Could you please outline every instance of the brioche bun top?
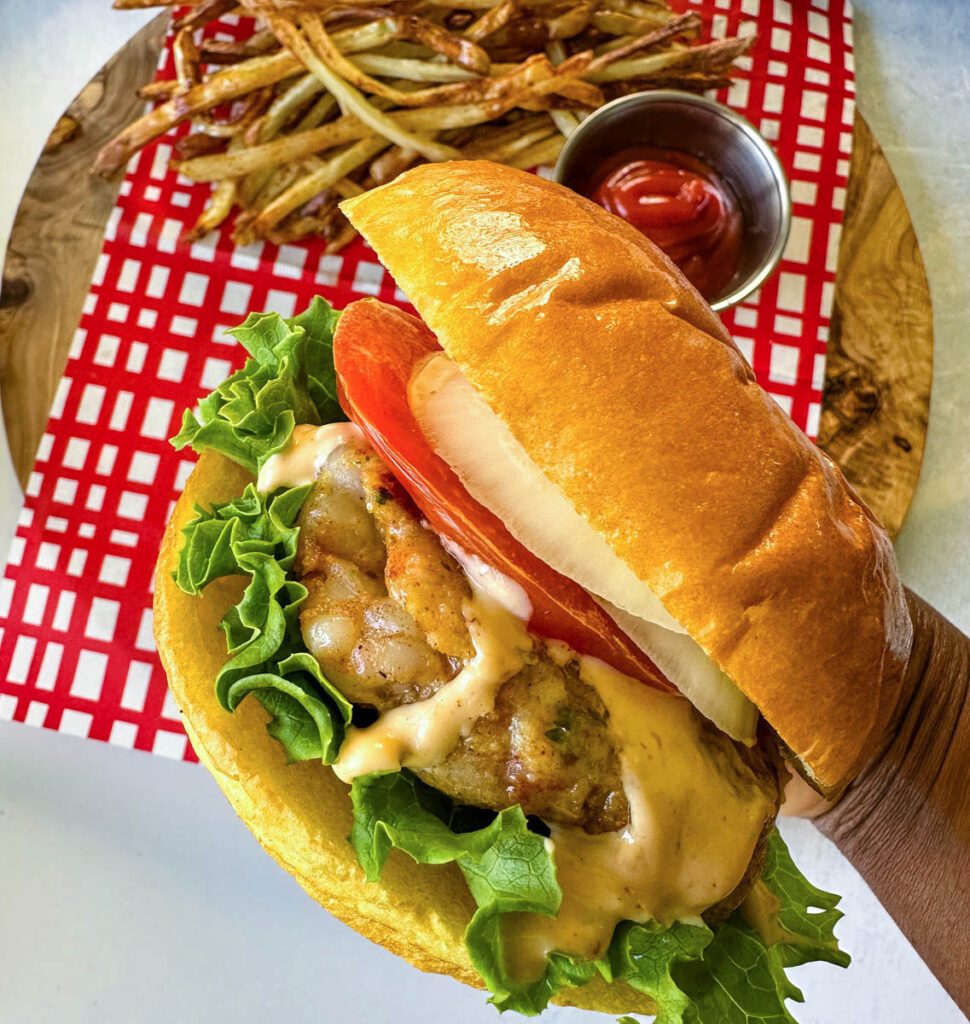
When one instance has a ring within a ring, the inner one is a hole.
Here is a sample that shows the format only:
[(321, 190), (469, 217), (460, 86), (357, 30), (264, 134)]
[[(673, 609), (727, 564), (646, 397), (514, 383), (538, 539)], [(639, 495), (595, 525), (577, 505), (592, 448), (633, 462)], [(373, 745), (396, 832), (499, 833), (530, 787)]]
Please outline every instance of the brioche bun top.
[(536, 464), (760, 710), (819, 790), (833, 793), (851, 777), (881, 739), (898, 696), (912, 632), (889, 538), (831, 461), (813, 445), (764, 391), (716, 316), (668, 259), (637, 230), (570, 190), (532, 175), (487, 161), (420, 165), (389, 184), (341, 205), (456, 363)]

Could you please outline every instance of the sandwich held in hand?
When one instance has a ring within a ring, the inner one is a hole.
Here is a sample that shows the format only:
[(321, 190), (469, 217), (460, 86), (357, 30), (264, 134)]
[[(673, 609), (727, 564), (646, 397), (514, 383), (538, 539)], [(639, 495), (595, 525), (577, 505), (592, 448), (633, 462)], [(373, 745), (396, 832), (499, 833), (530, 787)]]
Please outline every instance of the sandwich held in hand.
[(342, 207), (421, 314), (421, 320), (371, 299), (334, 312), (321, 298), (297, 318), (253, 314), (234, 333), (252, 358), (185, 418), (175, 444), (202, 453), (165, 534), (156, 584), (158, 646), (196, 751), (264, 847), (337, 917), (421, 967), (487, 988), (497, 1008), (537, 1014), (551, 1000), (614, 1012), (655, 1012), (663, 1022), (791, 1021), (785, 1000), (801, 997), (784, 970), (812, 959), (847, 964), (833, 934), (838, 898), (814, 888), (797, 870), (774, 826), (789, 770), (828, 795), (839, 791), (877, 746), (895, 703), (912, 633), (888, 538), (829, 460), (809, 443), (758, 385), (721, 325), (674, 265), (634, 228), (560, 186), (490, 163), (424, 165)]

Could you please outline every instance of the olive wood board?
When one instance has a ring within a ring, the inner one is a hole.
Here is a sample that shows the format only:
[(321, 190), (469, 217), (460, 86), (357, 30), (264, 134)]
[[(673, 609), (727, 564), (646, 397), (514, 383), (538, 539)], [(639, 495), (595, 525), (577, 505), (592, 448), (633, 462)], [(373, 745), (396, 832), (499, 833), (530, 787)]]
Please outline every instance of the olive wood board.
[[(854, 487), (895, 537), (902, 524), (918, 479), (927, 426), (932, 372), (933, 337), (930, 295), (917, 240), (901, 193), (885, 157), (864, 120), (857, 115), (837, 273), (818, 444), (837, 461)], [(136, 35), (86, 85), (57, 124), (28, 184), (13, 226), (0, 289), (0, 395), (11, 454), (22, 487), (26, 484), (64, 367), (119, 185), (96, 178), (89, 171), (101, 146), (140, 114), (142, 107), (134, 88), (152, 77), (169, 17), (164, 12)]]

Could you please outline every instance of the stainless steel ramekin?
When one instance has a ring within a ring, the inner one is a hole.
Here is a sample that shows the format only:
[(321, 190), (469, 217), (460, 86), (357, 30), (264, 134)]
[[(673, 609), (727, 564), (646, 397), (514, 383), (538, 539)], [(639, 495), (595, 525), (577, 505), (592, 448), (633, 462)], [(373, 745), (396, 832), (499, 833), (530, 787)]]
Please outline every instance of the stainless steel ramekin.
[(647, 146), (687, 153), (708, 165), (735, 192), (744, 222), (741, 261), (737, 273), (710, 305), (718, 311), (736, 304), (760, 286), (776, 268), (788, 239), (791, 217), (791, 201), (787, 177), (768, 143), (749, 122), (727, 107), (708, 98), (676, 90), (659, 90), (629, 95), (610, 102), (587, 117), (568, 139), (552, 172), (555, 180), (581, 193), (600, 166), (613, 155), (628, 147)]

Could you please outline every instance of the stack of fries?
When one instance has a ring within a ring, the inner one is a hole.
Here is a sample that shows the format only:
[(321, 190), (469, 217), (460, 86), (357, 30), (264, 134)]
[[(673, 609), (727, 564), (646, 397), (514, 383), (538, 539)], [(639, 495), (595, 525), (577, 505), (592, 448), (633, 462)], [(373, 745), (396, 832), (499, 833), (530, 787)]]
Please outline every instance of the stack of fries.
[[(212, 195), (187, 240), (197, 240), (218, 226), (238, 207), (232, 238), (239, 245), (263, 238), (279, 243), (313, 235), (324, 238), (329, 252), (341, 250), (355, 234), (338, 210), (338, 201), (388, 181), (418, 161), (485, 158), (524, 168), (554, 162), (566, 138), (590, 111), (621, 94), (664, 86), (700, 92), (729, 85), (734, 62), (751, 45), (751, 36), (697, 44), (701, 24), (696, 14), (674, 15), (662, 0), (198, 0), (193, 4), (178, 0), (183, 12), (174, 25), (175, 79), (147, 84), (139, 95), (159, 103), (101, 150), (94, 170), (105, 178), (118, 173), (135, 153), (178, 124), (190, 119), (193, 130), (176, 144), (175, 168), (191, 180), (212, 183)], [(242, 42), (207, 38), (204, 27), (229, 12), (254, 18), (252, 34)], [(175, 6), (174, 0), (114, 0), (118, 8)]]

